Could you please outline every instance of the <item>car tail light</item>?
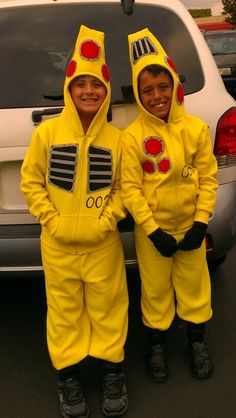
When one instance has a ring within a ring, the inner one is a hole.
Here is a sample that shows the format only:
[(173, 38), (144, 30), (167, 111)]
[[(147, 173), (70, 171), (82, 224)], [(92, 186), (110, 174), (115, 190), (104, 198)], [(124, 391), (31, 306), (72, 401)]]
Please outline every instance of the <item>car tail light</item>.
[(227, 167), (231, 166), (236, 165), (236, 107), (233, 107), (224, 113), (219, 120), (217, 125), (215, 142), (214, 151), (218, 164), (219, 168)]

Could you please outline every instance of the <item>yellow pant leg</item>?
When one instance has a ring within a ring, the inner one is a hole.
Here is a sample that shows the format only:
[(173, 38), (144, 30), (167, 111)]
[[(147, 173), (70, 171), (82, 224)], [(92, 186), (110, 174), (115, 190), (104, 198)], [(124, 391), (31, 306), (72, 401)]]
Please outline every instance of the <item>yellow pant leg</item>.
[[(168, 329), (175, 315), (175, 295), (177, 302), (176, 312), (184, 320), (196, 323), (200, 323), (208, 321), (212, 317), (211, 300), (211, 286), (208, 268), (206, 260), (206, 256), (205, 241), (200, 248), (192, 251), (178, 251), (170, 258), (162, 256), (155, 248), (141, 227), (135, 227), (135, 239), (141, 279), (141, 304), (144, 324), (149, 327), (164, 330)], [(184, 233), (174, 235), (177, 241), (182, 240)]]
[(173, 284), (175, 289), (177, 302), (177, 310), (178, 316), (184, 320), (196, 323), (200, 323), (208, 321), (212, 317), (211, 300), (211, 283), (206, 258), (206, 254), (205, 241), (199, 249), (185, 252), (179, 251), (173, 256), (173, 271), (172, 269)]
[(172, 271), (172, 258), (163, 257), (156, 249), (150, 240), (146, 235), (142, 228), (136, 226), (135, 231), (135, 236), (136, 250), (138, 259), (141, 281), (141, 297), (142, 319), (145, 326), (162, 330), (168, 329), (172, 322), (175, 315), (175, 305), (174, 290), (171, 277)]
[(84, 303), (84, 292), (80, 269), (81, 256), (64, 253), (42, 245), (42, 258), (44, 267), (47, 299), (47, 340), (50, 357), (53, 365), (56, 369), (61, 369), (77, 363), (87, 356), (89, 351), (90, 337), (90, 324), (87, 312)]
[(101, 250), (82, 256), (82, 275), (86, 278), (85, 291), (85, 300), (88, 312), (91, 322), (91, 335), (89, 353), (92, 356), (114, 362), (121, 362), (124, 358), (124, 345), (127, 337), (128, 321), (128, 294), (122, 244), (119, 238), (115, 243)]

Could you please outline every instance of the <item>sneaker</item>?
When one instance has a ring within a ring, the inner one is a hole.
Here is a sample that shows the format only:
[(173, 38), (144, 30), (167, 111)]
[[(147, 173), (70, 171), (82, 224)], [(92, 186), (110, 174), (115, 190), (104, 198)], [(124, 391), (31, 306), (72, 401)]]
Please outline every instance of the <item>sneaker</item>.
[(87, 403), (84, 396), (83, 391), (80, 380), (75, 377), (71, 377), (64, 381), (59, 380), (57, 386), (57, 390), (59, 395), (60, 403), (60, 407), (61, 413), (64, 418), (87, 418), (89, 415), (89, 411)]
[(189, 349), (191, 368), (195, 377), (200, 379), (204, 379), (209, 378), (213, 370), (213, 366), (207, 346), (205, 342), (195, 342), (190, 344)]
[(127, 411), (128, 407), (128, 398), (124, 375), (121, 371), (120, 373), (105, 373), (103, 380), (103, 403), (102, 407), (104, 415), (110, 417), (115, 417), (123, 415)]
[(163, 344), (158, 344), (154, 346), (149, 345), (147, 352), (147, 370), (153, 379), (155, 381), (159, 383), (165, 382), (167, 378), (168, 374), (168, 370), (165, 351), (165, 345)]

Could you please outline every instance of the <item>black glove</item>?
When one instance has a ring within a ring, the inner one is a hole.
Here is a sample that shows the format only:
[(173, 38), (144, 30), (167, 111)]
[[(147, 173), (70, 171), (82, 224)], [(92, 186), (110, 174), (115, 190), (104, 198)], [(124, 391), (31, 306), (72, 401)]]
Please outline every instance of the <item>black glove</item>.
[(188, 251), (196, 249), (200, 247), (204, 239), (207, 228), (207, 224), (201, 222), (195, 221), (191, 229), (187, 231), (182, 242), (179, 244), (179, 248), (184, 251)]
[(177, 242), (174, 237), (166, 233), (160, 228), (159, 228), (153, 232), (149, 235), (148, 236), (157, 249), (163, 256), (167, 257), (171, 257), (177, 250), (178, 249)]

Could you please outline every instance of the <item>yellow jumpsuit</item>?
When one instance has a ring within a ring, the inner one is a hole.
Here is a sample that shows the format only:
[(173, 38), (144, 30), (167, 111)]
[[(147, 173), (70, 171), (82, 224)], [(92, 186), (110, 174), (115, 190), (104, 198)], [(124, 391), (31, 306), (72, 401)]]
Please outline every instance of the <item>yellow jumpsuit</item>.
[[(116, 223), (127, 215), (120, 196), (120, 165), (121, 151), (120, 130), (106, 122), (111, 93), (108, 70), (105, 63), (104, 34), (82, 26), (76, 42), (74, 53), (68, 67), (64, 85), (64, 96), (65, 106), (60, 116), (43, 122), (33, 133), (33, 137), (22, 167), (21, 189), (31, 212), (42, 226), (41, 241), (42, 259), (45, 273), (47, 302), (47, 339), (50, 357), (55, 368), (59, 370), (78, 363), (88, 355), (117, 363), (124, 359), (124, 346), (127, 334), (128, 320), (128, 296), (122, 244)], [(84, 134), (83, 128), (68, 88), (71, 82), (76, 76), (88, 74), (101, 80), (106, 87), (107, 95), (105, 100), (95, 116), (86, 134)]]
[[(137, 253), (140, 269), (142, 291), (141, 299), (143, 322), (148, 327), (167, 331), (176, 313), (183, 319), (195, 323), (203, 323), (212, 317), (210, 279), (206, 260), (205, 241), (199, 249), (186, 252), (179, 250), (170, 258), (165, 257), (160, 254), (147, 236), (160, 227), (180, 242), (195, 220), (206, 224), (213, 212), (216, 198), (217, 182), (216, 178), (217, 164), (213, 152), (207, 124), (198, 118), (186, 113), (184, 109), (184, 94), (175, 66), (160, 44), (148, 29), (129, 35), (129, 49), (133, 80), (133, 89), (140, 113), (134, 121), (124, 130), (122, 140), (122, 197), (126, 207), (135, 220), (135, 237)], [(138, 90), (138, 77), (141, 71), (150, 64), (157, 64), (168, 69), (173, 79), (173, 92), (170, 112), (167, 122), (146, 111), (140, 100)]]

